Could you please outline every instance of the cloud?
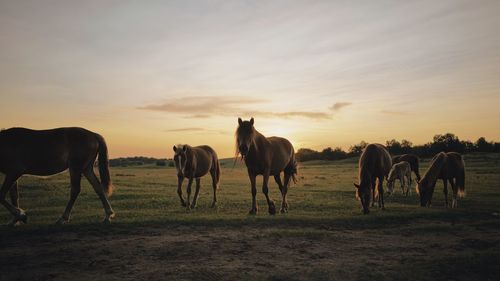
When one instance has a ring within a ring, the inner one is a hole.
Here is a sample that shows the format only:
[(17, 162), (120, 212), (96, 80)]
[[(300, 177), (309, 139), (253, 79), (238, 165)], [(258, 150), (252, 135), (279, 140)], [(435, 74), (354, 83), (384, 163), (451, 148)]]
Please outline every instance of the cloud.
[(237, 96), (190, 96), (188, 97), (178, 98), (156, 105), (150, 105), (139, 107), (139, 109), (159, 111), (173, 113), (194, 114), (191, 116), (206, 116), (210, 114), (214, 114), (229, 110), (233, 111), (238, 108), (242, 104), (256, 104), (265, 102), (268, 100)]
[(333, 104), (329, 109), (333, 112), (337, 112), (343, 108), (349, 106), (353, 104), (350, 102), (337, 102)]
[(408, 115), (408, 113), (407, 112), (397, 111), (385, 110), (381, 110), (381, 113), (389, 115), (400, 115), (398, 116), (404, 115)]
[(244, 112), (241, 114), (246, 116), (271, 117), (275, 117), (282, 118), (286, 119), (294, 117), (300, 117), (314, 119), (331, 119), (332, 116), (330, 114), (323, 112), (314, 112), (300, 111), (280, 112), (258, 111), (247, 111), (249, 112)]
[(212, 133), (226, 135), (230, 134), (229, 132), (222, 130), (207, 129), (198, 127), (188, 127), (186, 128), (180, 128), (170, 129), (164, 130), (164, 132), (173, 133), (183, 132), (187, 133), (192, 132), (199, 132)]
[(167, 132), (180, 132), (197, 131), (203, 131), (206, 129), (193, 127), (191, 128), (182, 128), (172, 129), (164, 130)]
[[(157, 111), (184, 115), (184, 118), (195, 118), (202, 119), (209, 118), (213, 116), (243, 116), (266, 117), (273, 117), (286, 119), (296, 117), (314, 119), (331, 119), (331, 113), (318, 111), (295, 111), (281, 112), (254, 110), (250, 110), (247, 108), (271, 101), (266, 99), (249, 97), (235, 96), (190, 96), (187, 97), (172, 99), (159, 104), (154, 104), (138, 107), (138, 109), (143, 110)], [(333, 107), (342, 107), (347, 105), (344, 102), (339, 105), (335, 103)]]

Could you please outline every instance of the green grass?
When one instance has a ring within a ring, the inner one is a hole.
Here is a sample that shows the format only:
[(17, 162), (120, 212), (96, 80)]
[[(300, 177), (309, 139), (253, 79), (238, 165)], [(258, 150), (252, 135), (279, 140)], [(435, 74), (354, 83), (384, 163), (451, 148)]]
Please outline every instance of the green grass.
[[(369, 215), (361, 215), (359, 202), (355, 200), (353, 182), (357, 182), (357, 159), (349, 159), (334, 162), (316, 161), (301, 163), (299, 170), (298, 183), (289, 189), (289, 213), (269, 216), (263, 194), (260, 192), (261, 176), (258, 180), (258, 203), (260, 208), (257, 216), (247, 216), (251, 200), (249, 181), (245, 169), (240, 163), (234, 167), (231, 161), (223, 162), (217, 209), (210, 208), (212, 193), (209, 177), (202, 178), (202, 186), (196, 210), (187, 211), (181, 207), (176, 191), (177, 185), (174, 168), (149, 166), (134, 168), (111, 168), (111, 175), (116, 189), (110, 201), (116, 213), (116, 217), (110, 227), (104, 227), (100, 224), (103, 214), (101, 203), (86, 180), (82, 178), (82, 191), (73, 209), (71, 223), (62, 227), (53, 225), (65, 208), (69, 195), (69, 181), (67, 172), (48, 178), (26, 176), (20, 179), (20, 205), (29, 215), (29, 224), (14, 228), (0, 227), (0, 244), (5, 246), (12, 241), (70, 233), (78, 233), (89, 236), (116, 235), (128, 235), (132, 237), (149, 229), (160, 232), (183, 228), (208, 230), (229, 229), (253, 229), (262, 231), (251, 235), (252, 239), (260, 240), (285, 238), (300, 241), (332, 242), (338, 239), (339, 231), (353, 231), (360, 234), (361, 240), (374, 236), (384, 242), (374, 248), (366, 241), (367, 253), (381, 251), (389, 256), (397, 254), (385, 238), (400, 235), (409, 241), (432, 237), (431, 246), (442, 245), (438, 237), (445, 232), (443, 242), (455, 241), (451, 252), (445, 256), (430, 254), (419, 256), (419, 250), (427, 251), (428, 245), (412, 245), (415, 259), (402, 259), (389, 267), (383, 263), (374, 269), (369, 258), (366, 264), (358, 264), (355, 270), (337, 265), (335, 269), (321, 266), (311, 267), (297, 275), (281, 271), (264, 273), (258, 277), (269, 280), (320, 279), (330, 280), (338, 278), (369, 280), (391, 279), (396, 280), (408, 279), (413, 280), (446, 279), (467, 280), (476, 277), (486, 280), (492, 276), (493, 264), (500, 260), (499, 244), (500, 217), (493, 214), (500, 213), (500, 154), (471, 154), (465, 156), (467, 197), (459, 201), (459, 209), (445, 209), (441, 181), (436, 185), (432, 208), (418, 208), (418, 199), (414, 191), (410, 197), (402, 197), (398, 186), (395, 194), (387, 199), (385, 212), (374, 208)], [(270, 192), (278, 207), (281, 202), (279, 191), (276, 184), (271, 179)], [(7, 222), (11, 217), (2, 206), (0, 213), (0, 222)], [(194, 275), (211, 276), (207, 268), (198, 271), (192, 270)], [(477, 245), (473, 242), (463, 242), (461, 236), (478, 239)], [(425, 171), (429, 159), (423, 159), (420, 173)], [(257, 275), (245, 276), (245, 279), (254, 279)], [(458, 250), (462, 242), (466, 243), (462, 250)], [(369, 275), (359, 273), (369, 269)]]

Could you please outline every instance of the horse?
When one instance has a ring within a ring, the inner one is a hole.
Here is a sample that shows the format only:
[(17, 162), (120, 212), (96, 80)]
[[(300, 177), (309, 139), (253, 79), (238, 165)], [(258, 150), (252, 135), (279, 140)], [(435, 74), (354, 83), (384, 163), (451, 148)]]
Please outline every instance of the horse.
[[(209, 146), (205, 145), (193, 147), (186, 145), (174, 145), (173, 149), (175, 153), (174, 158), (175, 166), (177, 171), (178, 183), (178, 187), (177, 192), (179, 196), (182, 206), (187, 208), (187, 210), (194, 209), (196, 206), (199, 194), (200, 186), (200, 178), (210, 172), (212, 180), (213, 192), (213, 199), (211, 207), (216, 207), (217, 201), (217, 191), (220, 180), (220, 164), (216, 152)], [(182, 185), (184, 178), (188, 178), (187, 193), (187, 200), (184, 201), (182, 193)], [(196, 180), (196, 188), (193, 200), (191, 204), (190, 203), (191, 187), (194, 179)]]
[(400, 163), (398, 162), (404, 161), (408, 162), (410, 164), (411, 170), (415, 173), (417, 181), (418, 179), (418, 182), (421, 178), (419, 171), (419, 158), (417, 155), (413, 154), (405, 154), (401, 155), (397, 155), (392, 157), (392, 160), (393, 164)]
[(448, 207), (448, 195), (447, 182), (451, 183), (453, 194), (451, 207), (453, 208), (457, 207), (457, 197), (465, 197), (465, 163), (461, 154), (454, 152), (441, 152), (433, 157), (427, 170), (420, 181), (417, 181), (417, 185), (416, 190), (420, 198), (421, 207), (430, 207), (435, 185), (438, 179), (442, 179), (444, 187), (445, 203), (445, 207)]
[[(287, 192), (291, 179), (295, 184), (298, 165), (295, 156), (294, 148), (290, 141), (281, 137), (266, 137), (257, 131), (254, 126), (254, 117), (248, 121), (244, 121), (238, 117), (238, 126), (236, 132), (236, 154), (235, 161), (240, 153), (246, 165), (251, 185), (252, 201), (252, 206), (249, 212), (250, 216), (257, 214), (258, 208), (256, 200), (256, 179), (257, 175), (263, 175), (263, 180), (262, 191), (266, 198), (268, 206), (268, 213), (273, 216), (276, 212), (276, 208), (273, 200), (271, 200), (268, 194), (268, 182), (271, 175), (273, 176), (280, 190), (282, 197), (282, 202), (280, 212), (284, 213), (288, 212)], [(284, 174), (284, 185), (280, 175), (282, 171)]]
[[(98, 134), (82, 128), (72, 127), (43, 130), (33, 130), (25, 128), (10, 128), (0, 132), (0, 171), (6, 175), (0, 191), (0, 203), (14, 216), (9, 225), (13, 226), (20, 222), (27, 223), (27, 216), (24, 210), (19, 208), (18, 179), (23, 175), (48, 176), (60, 173), (69, 169), (71, 187), (70, 198), (61, 217), (56, 223), (61, 224), (69, 222), (72, 208), (81, 190), (81, 178), (82, 174), (86, 177), (102, 202), (105, 213), (104, 223), (109, 223), (114, 214), (108, 199), (112, 192), (113, 188), (110, 177), (108, 163), (108, 150), (104, 138)], [(100, 183), (94, 172), (93, 167), (97, 157), (101, 181)], [(9, 191), (12, 203), (6, 202), (6, 195)]]
[(374, 206), (375, 197), (378, 197), (378, 202), (379, 208), (385, 209), (383, 189), (383, 180), (387, 177), (392, 165), (392, 160), (390, 154), (384, 146), (380, 144), (369, 144), (363, 151), (360, 157), (358, 165), (359, 165), (359, 184), (354, 183), (356, 190), (356, 198), (361, 201), (363, 214), (368, 214), (369, 210), (370, 200), (372, 199), (371, 205)]
[[(411, 189), (412, 180), (411, 173), (412, 172), (410, 164), (406, 161), (402, 161), (393, 165), (389, 173), (387, 181), (388, 181), (388, 193), (391, 194), (394, 189), (394, 183), (397, 178), (400, 182), (402, 191), (407, 197)], [(406, 186), (406, 192), (404, 191)]]

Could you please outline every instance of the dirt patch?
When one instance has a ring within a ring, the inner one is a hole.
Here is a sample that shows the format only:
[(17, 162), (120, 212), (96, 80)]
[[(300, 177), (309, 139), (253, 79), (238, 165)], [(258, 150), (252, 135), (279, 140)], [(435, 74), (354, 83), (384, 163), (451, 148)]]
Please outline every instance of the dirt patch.
[(0, 244), (2, 251), (0, 258), (2, 273), (0, 280), (204, 280), (336, 280), (357, 279), (366, 280), (389, 279), (395, 268), (409, 266), (416, 261), (427, 262), (429, 257), (454, 256), (466, 250), (479, 254), (483, 251), (498, 251), (500, 238), (494, 234), (479, 236), (468, 228), (463, 228), (460, 234), (438, 230), (437, 232), (427, 231), (423, 234), (419, 231), (409, 236), (415, 226), (403, 231), (395, 228), (392, 232), (385, 230), (357, 230), (322, 226), (305, 228), (287, 227), (198, 227), (178, 226), (161, 228), (134, 227), (127, 232), (123, 229), (104, 232), (65, 230), (37, 235), (22, 236), (18, 239), (8, 234)]

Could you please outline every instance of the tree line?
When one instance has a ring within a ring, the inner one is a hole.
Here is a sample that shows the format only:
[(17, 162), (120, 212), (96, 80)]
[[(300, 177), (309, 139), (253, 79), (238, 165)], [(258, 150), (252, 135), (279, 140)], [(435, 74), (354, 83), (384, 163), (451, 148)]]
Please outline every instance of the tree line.
[[(480, 137), (477, 141), (473, 142), (468, 140), (461, 140), (455, 135), (451, 133), (445, 134), (439, 134), (434, 136), (432, 141), (421, 145), (413, 145), (413, 143), (405, 139), (398, 141), (394, 139), (386, 141), (385, 145), (391, 154), (394, 155), (410, 153), (418, 155), (420, 157), (430, 157), (442, 151), (447, 152), (453, 151), (461, 153), (478, 152), (500, 153), (500, 142), (487, 141), (484, 137)], [(360, 143), (352, 146), (346, 151), (339, 147), (334, 148), (328, 147), (321, 151), (317, 151), (307, 148), (302, 148), (297, 151), (296, 155), (298, 160), (303, 162), (313, 160), (340, 160), (352, 157), (359, 156), (368, 143), (361, 141)]]

